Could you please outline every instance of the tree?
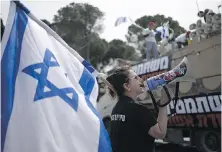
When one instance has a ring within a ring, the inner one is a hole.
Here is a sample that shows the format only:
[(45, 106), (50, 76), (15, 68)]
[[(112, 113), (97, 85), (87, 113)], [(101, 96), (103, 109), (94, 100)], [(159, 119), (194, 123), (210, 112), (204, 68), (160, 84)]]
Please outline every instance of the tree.
[[(147, 23), (150, 21), (155, 22), (157, 26), (161, 26), (161, 24), (167, 21), (169, 21), (169, 27), (173, 29), (175, 34), (175, 38), (176, 37), (181, 34), (185, 32), (186, 30), (182, 27), (179, 25), (178, 21), (173, 20), (171, 17), (165, 17), (164, 15), (156, 14), (158, 15), (150, 16), (146, 16), (146, 15), (136, 20), (135, 22), (139, 25), (144, 28), (147, 28)], [(133, 31), (139, 31), (137, 30), (139, 29), (134, 27), (136, 26), (132, 25), (127, 29), (130, 30), (134, 33), (136, 33)]]
[(134, 48), (127, 45), (123, 41), (119, 40), (114, 40), (109, 43), (104, 39), (100, 39), (99, 35), (103, 30), (103, 23), (102, 25), (103, 14), (98, 8), (88, 4), (76, 3), (72, 3), (60, 9), (56, 15), (55, 15), (52, 23), (44, 19), (41, 20), (52, 28), (55, 32), (61, 36), (66, 43), (74, 49), (84, 58), (91, 63), (94, 67), (98, 67), (108, 63), (109, 59), (121, 58), (123, 59), (134, 60), (137, 56), (135, 52)]
[(90, 62), (92, 58), (94, 60), (95, 60), (95, 56), (94, 55), (90, 49), (95, 48), (96, 44), (93, 45), (95, 46), (90, 46), (94, 43), (101, 42), (100, 40), (95, 42), (94, 38), (95, 39), (97, 40), (99, 39), (98, 34), (100, 34), (103, 30), (103, 26), (102, 22), (104, 14), (98, 8), (86, 3), (70, 3), (70, 4), (62, 8), (58, 11), (57, 15), (55, 15), (53, 20), (52, 27), (70, 46), (80, 53), (81, 56)]
[(98, 36), (100, 35), (95, 35), (97, 36), (92, 36), (94, 37), (92, 41), (90, 42), (89, 49), (91, 54), (90, 58), (91, 64), (94, 66), (92, 67), (97, 67), (98, 65), (98, 64), (102, 63), (102, 58), (104, 54), (104, 51), (105, 53), (108, 49), (108, 42), (104, 39), (102, 39)]
[(128, 45), (124, 42), (121, 40), (115, 39), (110, 42), (109, 43), (108, 49), (105, 53), (103, 57), (103, 62), (104, 64), (108, 64), (109, 60), (110, 59), (114, 59), (119, 58), (129, 60), (136, 60), (138, 57), (134, 48)]

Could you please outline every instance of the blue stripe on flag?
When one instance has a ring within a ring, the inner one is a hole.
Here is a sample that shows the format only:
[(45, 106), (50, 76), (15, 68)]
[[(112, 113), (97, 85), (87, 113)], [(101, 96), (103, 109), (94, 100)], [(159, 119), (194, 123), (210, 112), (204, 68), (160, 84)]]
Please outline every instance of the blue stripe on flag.
[(90, 73), (93, 73), (95, 70), (85, 59), (82, 63)]
[(1, 63), (1, 70), (2, 68), (1, 75), (1, 96), (1, 146), (1, 151), (3, 151), (4, 147), (5, 139), (8, 126), (8, 123), (12, 112), (14, 99), (15, 85), (15, 83), (19, 67), (21, 50), (22, 42), (28, 19), (24, 12), (18, 7), (16, 7), (16, 11), (14, 20), (10, 35), (5, 48)]
[(95, 80), (89, 72), (85, 68), (80, 79), (79, 83), (83, 90), (84, 90), (85, 94), (85, 99), (89, 108), (90, 108), (95, 115), (99, 118), (100, 122), (100, 132), (99, 143), (98, 152), (110, 152), (112, 151), (110, 142), (108, 134), (103, 123), (101, 118), (100, 118), (99, 114), (94, 107), (90, 101), (89, 98), (95, 84), (96, 83)]
[(79, 81), (79, 83), (84, 91), (84, 92), (86, 96), (90, 96), (90, 95), (95, 84), (95, 81), (91, 74), (85, 69), (84, 69), (81, 77)]

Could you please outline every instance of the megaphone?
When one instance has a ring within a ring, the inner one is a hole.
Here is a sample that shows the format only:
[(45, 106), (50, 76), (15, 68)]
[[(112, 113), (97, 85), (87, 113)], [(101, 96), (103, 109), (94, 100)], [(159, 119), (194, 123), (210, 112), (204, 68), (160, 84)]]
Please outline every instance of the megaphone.
[(144, 86), (146, 87), (147, 91), (150, 91), (155, 90), (168, 84), (174, 82), (183, 82), (181, 81), (195, 82), (195, 80), (191, 73), (191, 68), (187, 58), (185, 56), (180, 63), (180, 64), (175, 67), (169, 71), (149, 78), (144, 82)]
[[(191, 68), (187, 58), (185, 56), (184, 59), (180, 62), (181, 63), (169, 71), (158, 75), (153, 77), (148, 78), (144, 83), (145, 88), (146, 88), (148, 93), (149, 93), (152, 100), (155, 108), (158, 113), (158, 106), (161, 107), (163, 107), (167, 105), (173, 100), (175, 100), (174, 105), (176, 106), (178, 98), (179, 86), (179, 82), (186, 81), (192, 82), (196, 82), (194, 78), (191, 73)], [(168, 98), (168, 102), (167, 102), (163, 104), (157, 103), (152, 92), (152, 91), (157, 89), (159, 88), (163, 88)], [(176, 82), (175, 95), (175, 96), (176, 97), (172, 98), (168, 89), (166, 86), (168, 84), (173, 82)]]

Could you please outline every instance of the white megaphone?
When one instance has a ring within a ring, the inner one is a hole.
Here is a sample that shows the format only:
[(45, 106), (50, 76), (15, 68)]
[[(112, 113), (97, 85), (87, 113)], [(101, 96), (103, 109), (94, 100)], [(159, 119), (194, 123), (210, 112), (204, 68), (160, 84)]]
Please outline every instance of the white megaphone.
[(187, 58), (185, 56), (184, 59), (180, 62), (181, 63), (169, 71), (155, 76), (153, 77), (148, 78), (144, 83), (144, 86), (145, 84), (147, 90), (150, 91), (158, 89), (160, 87), (162, 87), (167, 84), (174, 82), (183, 81), (196, 82), (194, 77), (192, 76), (191, 72), (191, 68)]

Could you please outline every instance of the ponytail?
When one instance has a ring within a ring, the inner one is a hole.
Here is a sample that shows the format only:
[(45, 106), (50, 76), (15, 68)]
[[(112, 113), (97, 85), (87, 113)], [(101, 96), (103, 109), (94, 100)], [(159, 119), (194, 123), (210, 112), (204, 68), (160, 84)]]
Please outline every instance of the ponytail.
[(128, 82), (128, 78), (130, 67), (128, 66), (122, 66), (124, 67), (117, 68), (112, 75), (108, 76), (106, 79), (112, 86), (112, 88), (109, 88), (109, 93), (112, 98), (115, 98), (116, 96), (120, 97), (118, 96), (124, 95), (122, 94), (126, 91), (125, 90), (123, 86), (124, 83)]
[(108, 86), (109, 93), (112, 98), (116, 98), (117, 94), (118, 93), (114, 92), (114, 88), (112, 84), (113, 84), (113, 82), (112, 75), (106, 78), (106, 80), (112, 85), (113, 89), (112, 89), (109, 87)]

